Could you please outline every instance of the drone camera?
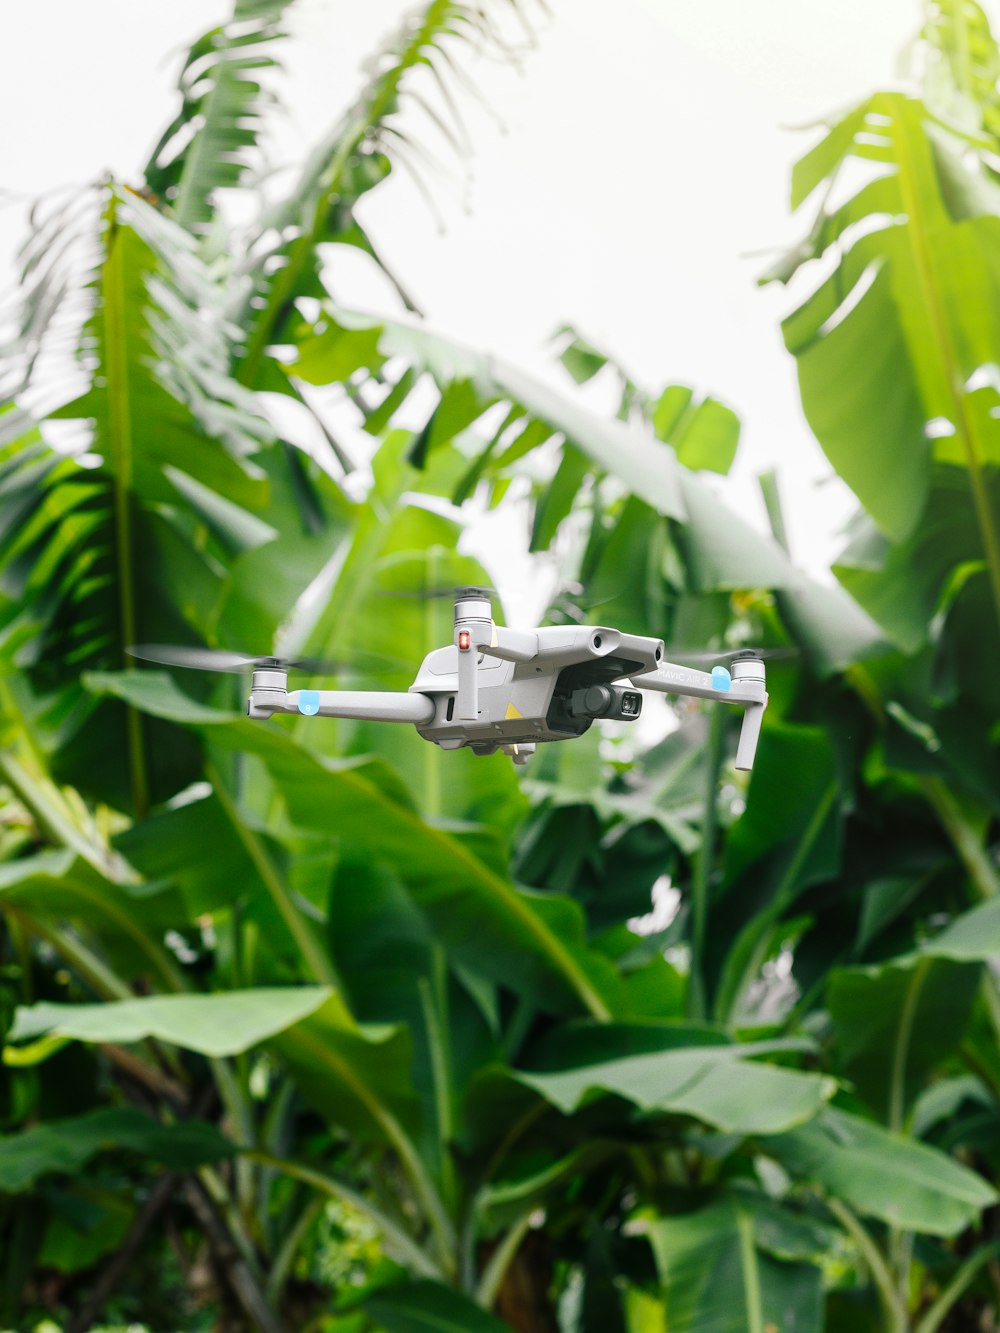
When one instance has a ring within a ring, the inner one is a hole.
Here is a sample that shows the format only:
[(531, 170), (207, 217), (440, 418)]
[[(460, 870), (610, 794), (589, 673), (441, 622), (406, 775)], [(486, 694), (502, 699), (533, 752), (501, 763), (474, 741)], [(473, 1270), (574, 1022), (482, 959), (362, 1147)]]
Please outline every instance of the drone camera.
[(570, 712), (577, 717), (602, 718), (614, 720), (635, 720), (641, 714), (642, 698), (640, 692), (601, 684), (573, 691), (570, 701)]

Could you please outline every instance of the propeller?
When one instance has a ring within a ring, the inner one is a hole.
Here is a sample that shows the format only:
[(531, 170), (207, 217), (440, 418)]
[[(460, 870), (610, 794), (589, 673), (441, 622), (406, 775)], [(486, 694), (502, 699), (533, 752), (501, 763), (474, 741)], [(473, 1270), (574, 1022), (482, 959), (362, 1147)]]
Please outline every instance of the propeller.
[[(303, 670), (315, 675), (334, 675), (350, 668), (352, 664), (325, 659), (307, 657), (287, 658), (272, 656), (252, 656), (225, 650), (157, 644), (130, 645), (126, 651), (135, 658), (164, 665), (219, 672), (240, 674), (252, 668), (294, 669)], [(361, 655), (360, 665), (364, 664), (366, 655)], [(384, 663), (387, 659), (379, 659)]]
[(454, 586), (420, 589), (377, 589), (376, 595), (386, 597), (420, 600), (446, 599), (452, 601), (462, 598), (475, 598), (488, 599), (499, 596), (496, 590), (490, 587), (467, 585), (452, 585)]
[(800, 651), (797, 647), (786, 646), (763, 648), (743, 648), (724, 650), (695, 650), (673, 649), (668, 646), (665, 650), (665, 656), (670, 660), (680, 662), (707, 662), (716, 663), (741, 660), (785, 660), (800, 656)]

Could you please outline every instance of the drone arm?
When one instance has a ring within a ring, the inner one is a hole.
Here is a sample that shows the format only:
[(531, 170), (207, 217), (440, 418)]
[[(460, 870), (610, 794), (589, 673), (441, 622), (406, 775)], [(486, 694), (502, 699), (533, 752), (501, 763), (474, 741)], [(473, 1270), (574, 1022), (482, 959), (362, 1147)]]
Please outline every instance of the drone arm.
[(764, 712), (767, 704), (767, 694), (762, 673), (751, 678), (736, 678), (730, 680), (728, 671), (722, 674), (720, 687), (713, 683), (713, 678), (710, 674), (674, 664), (665, 663), (654, 672), (633, 675), (633, 681), (639, 688), (674, 694), (704, 698), (744, 706), (744, 713), (735, 766), (743, 771), (752, 769)]
[(268, 690), (252, 692), (248, 710), (250, 717), (266, 717), (276, 712), (374, 721), (407, 722), (419, 725), (427, 723), (433, 718), (435, 709), (431, 698), (421, 693), (299, 690), (286, 693)]
[(656, 671), (645, 673), (632, 673), (631, 680), (640, 688), (666, 693), (696, 697), (737, 704), (762, 703), (766, 698), (763, 680), (730, 679), (728, 671), (723, 674), (724, 683), (721, 688), (713, 682), (713, 678), (709, 673), (665, 662)]
[(493, 657), (520, 663), (533, 661), (539, 656), (539, 639), (536, 633), (512, 630), (492, 624), (489, 640), (483, 635), (478, 645), (480, 651), (488, 654)]

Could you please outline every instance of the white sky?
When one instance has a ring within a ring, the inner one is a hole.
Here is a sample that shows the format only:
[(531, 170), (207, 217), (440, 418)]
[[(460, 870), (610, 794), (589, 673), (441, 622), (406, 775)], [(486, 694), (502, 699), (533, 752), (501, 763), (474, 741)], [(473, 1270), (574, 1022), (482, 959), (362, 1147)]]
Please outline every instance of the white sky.
[[(726, 400), (742, 416), (744, 432), (734, 476), (724, 489), (758, 526), (765, 526), (754, 474), (774, 465), (780, 470), (795, 558), (813, 569), (823, 568), (838, 548), (836, 532), (851, 504), (816, 447), (800, 414), (792, 361), (782, 347), (778, 322), (790, 303), (782, 289), (754, 285), (770, 254), (796, 238), (808, 223), (787, 218), (788, 172), (816, 135), (789, 131), (894, 80), (898, 53), (921, 21), (918, 0), (550, 0), (551, 15), (537, 17), (538, 43), (520, 71), (480, 61), (471, 71), (505, 130), (466, 97), (461, 98), (475, 150), (469, 179), (431, 181), (445, 231), (403, 173), (367, 198), (362, 219), (435, 327), (550, 378), (549, 337), (566, 320), (617, 355), (649, 389), (681, 381)], [(85, 183), (108, 170), (133, 180), (175, 107), (174, 84), (182, 51), (201, 30), (227, 16), (225, 0), (175, 0), (158, 5), (127, 0), (34, 0), (7, 9), (0, 101), (0, 186), (23, 200), (58, 184)], [(274, 140), (277, 154), (302, 153), (336, 118), (360, 87), (360, 63), (412, 5), (408, 0), (301, 0), (290, 12), (293, 39), (284, 45), (286, 121)], [(24, 223), (22, 205), (0, 210), (0, 274), (5, 280)], [(352, 295), (353, 273), (345, 272), (343, 298)]]

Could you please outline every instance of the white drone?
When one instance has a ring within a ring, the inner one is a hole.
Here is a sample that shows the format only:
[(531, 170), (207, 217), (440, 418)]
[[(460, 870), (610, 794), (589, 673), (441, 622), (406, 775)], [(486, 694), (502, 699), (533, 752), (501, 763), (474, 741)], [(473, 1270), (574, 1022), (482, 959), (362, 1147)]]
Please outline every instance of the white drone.
[(133, 656), (166, 664), (227, 671), (253, 670), (247, 715), (263, 719), (278, 713), (414, 724), (420, 736), (448, 751), (468, 746), (477, 756), (504, 752), (518, 764), (526, 763), (538, 744), (582, 736), (597, 718), (635, 722), (642, 709), (642, 690), (697, 697), (743, 706), (744, 713), (735, 767), (751, 770), (767, 701), (764, 658), (787, 655), (788, 650), (747, 649), (698, 655), (717, 663), (709, 673), (664, 661), (664, 641), (603, 627), (559, 626), (520, 632), (499, 626), (493, 620), (489, 590), (470, 587), (455, 590), (453, 643), (428, 652), (408, 692), (288, 689), (288, 669), (330, 670), (324, 663), (271, 657), (255, 658), (217, 650), (144, 645), (129, 649)]

